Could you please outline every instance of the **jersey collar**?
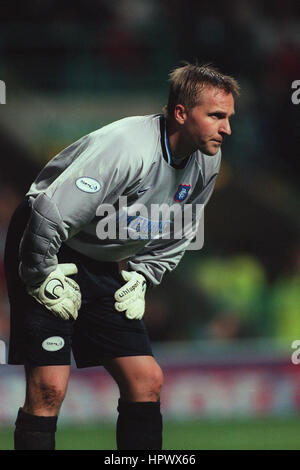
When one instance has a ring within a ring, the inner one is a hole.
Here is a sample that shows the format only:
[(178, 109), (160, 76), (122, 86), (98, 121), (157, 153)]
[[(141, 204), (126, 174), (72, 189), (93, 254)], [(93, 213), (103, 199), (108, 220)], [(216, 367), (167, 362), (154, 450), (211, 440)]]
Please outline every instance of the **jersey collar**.
[(161, 114), (160, 119), (161, 144), (163, 156), (167, 163), (171, 166), (176, 169), (182, 169), (186, 167), (191, 157), (190, 156), (185, 159), (181, 162), (179, 164), (174, 162), (170, 148), (169, 140), (168, 138), (166, 126), (166, 121), (165, 117)]

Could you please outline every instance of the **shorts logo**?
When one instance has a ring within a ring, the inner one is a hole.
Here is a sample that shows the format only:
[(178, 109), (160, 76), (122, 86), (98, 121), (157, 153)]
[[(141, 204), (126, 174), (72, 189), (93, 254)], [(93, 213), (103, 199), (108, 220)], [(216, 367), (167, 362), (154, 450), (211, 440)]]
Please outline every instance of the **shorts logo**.
[(94, 193), (98, 192), (101, 188), (100, 184), (96, 179), (88, 177), (82, 177), (77, 179), (75, 183), (78, 189), (79, 189), (84, 192), (89, 193)]
[(44, 340), (42, 344), (42, 348), (47, 351), (54, 352), (52, 351), (57, 351), (63, 348), (64, 344), (65, 344), (64, 339), (58, 336), (52, 336), (54, 337), (50, 337)]
[(190, 189), (191, 189), (191, 185), (181, 184), (180, 184), (174, 197), (174, 200), (178, 202), (180, 202), (184, 201), (187, 197)]

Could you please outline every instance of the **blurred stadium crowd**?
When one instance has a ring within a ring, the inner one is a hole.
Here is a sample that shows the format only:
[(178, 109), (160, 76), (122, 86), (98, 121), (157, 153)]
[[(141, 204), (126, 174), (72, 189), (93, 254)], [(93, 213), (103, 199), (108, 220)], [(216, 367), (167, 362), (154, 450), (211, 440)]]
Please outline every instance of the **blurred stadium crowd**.
[[(300, 337), (300, 288), (299, 195), (298, 182), (299, 168), (299, 109), (291, 100), (291, 83), (300, 77), (300, 2), (292, 0), (261, 1), (257, 0), (220, 1), (142, 0), (91, 0), (67, 2), (29, 0), (21, 3), (1, 1), (0, 28), (0, 79), (5, 80), (8, 90), (8, 104), (1, 107), (1, 114), (5, 115), (5, 106), (9, 106), (9, 93), (66, 94), (76, 99), (78, 95), (104, 93), (113, 96), (115, 92), (126, 93), (163, 94), (167, 92), (167, 72), (183, 60), (213, 63), (221, 70), (236, 77), (241, 83), (242, 95), (232, 122), (233, 134), (224, 147), (222, 169), (215, 192), (207, 208), (205, 216), (205, 245), (201, 252), (188, 252), (178, 269), (166, 278), (161, 287), (149, 292), (146, 318), (153, 341), (197, 339), (278, 338), (289, 342)], [(3, 269), (3, 254), (6, 232), (11, 214), (41, 167), (20, 144), (0, 126), (2, 144), (0, 202), (0, 339), (7, 339), (9, 332), (9, 312)]]

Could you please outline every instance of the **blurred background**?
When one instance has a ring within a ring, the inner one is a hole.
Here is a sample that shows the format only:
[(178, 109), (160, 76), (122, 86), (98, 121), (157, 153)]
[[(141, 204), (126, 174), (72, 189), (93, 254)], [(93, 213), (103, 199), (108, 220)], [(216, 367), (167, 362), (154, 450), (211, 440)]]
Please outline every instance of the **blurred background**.
[[(7, 228), (12, 213), (43, 166), (58, 152), (82, 136), (108, 123), (126, 116), (159, 113), (167, 101), (168, 73), (183, 61), (211, 63), (221, 71), (235, 77), (241, 84), (241, 97), (236, 104), (236, 114), (232, 119), (232, 135), (224, 145), (221, 172), (213, 195), (205, 211), (205, 241), (202, 251), (188, 251), (177, 269), (165, 279), (161, 286), (148, 293), (146, 320), (157, 358), (165, 370), (165, 387), (162, 398), (167, 423), (165, 445), (175, 449), (272, 447), (300, 449), (299, 429), (300, 396), (299, 387), (299, 365), (291, 360), (293, 342), (300, 339), (300, 277), (299, 164), (300, 106), (292, 102), (292, 83), (300, 78), (300, 4), (298, 0), (272, 1), (244, 0), (213, 1), (151, 0), (74, 0), (72, 4), (53, 0), (18, 2), (3, 0), (0, 5), (0, 79), (6, 83), (6, 104), (0, 105), (0, 338), (7, 346), (9, 335), (9, 310), (3, 270), (3, 254)], [(116, 414), (117, 389), (105, 372), (98, 368), (79, 372), (74, 368), (68, 394), (61, 413), (61, 432), (58, 445), (64, 448), (114, 448), (114, 440), (99, 442), (100, 420), (107, 427), (105, 436), (111, 435)], [(12, 425), (24, 395), (23, 369), (17, 366), (0, 365), (0, 448), (11, 448), (12, 437), (7, 428)], [(92, 430), (86, 444), (79, 428), (78, 441), (74, 438), (77, 424)]]

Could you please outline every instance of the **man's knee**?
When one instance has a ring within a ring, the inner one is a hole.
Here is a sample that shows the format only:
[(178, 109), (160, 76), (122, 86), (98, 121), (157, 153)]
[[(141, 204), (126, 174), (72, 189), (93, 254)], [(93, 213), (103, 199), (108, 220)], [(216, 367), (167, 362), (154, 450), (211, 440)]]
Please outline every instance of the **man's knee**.
[(46, 407), (50, 409), (60, 406), (65, 396), (65, 390), (55, 384), (49, 384), (41, 382), (34, 387), (33, 391), (40, 402)]
[(27, 392), (24, 406), (24, 410), (30, 413), (42, 415), (42, 414), (57, 415), (65, 396), (65, 390), (55, 385), (41, 382), (42, 383), (29, 384)]
[(131, 389), (133, 395), (137, 401), (159, 401), (162, 387), (163, 383), (163, 374), (161, 368), (156, 364), (150, 367), (137, 371), (132, 379), (129, 384), (129, 388)]
[(152, 356), (134, 356), (132, 357), (123, 357), (108, 361), (105, 363), (105, 367), (118, 384), (120, 391), (121, 399), (128, 401), (159, 401), (161, 388), (163, 383), (163, 374), (160, 367)]
[(41, 413), (58, 414), (58, 412), (64, 399), (66, 392), (67, 382), (64, 377), (59, 374), (56, 375), (47, 373), (42, 370), (40, 371), (35, 371), (32, 373), (27, 374), (26, 398), (24, 408), (25, 411), (35, 414)]
[(146, 382), (150, 385), (149, 390), (151, 396), (157, 400), (154, 401), (158, 401), (160, 397), (161, 390), (163, 385), (163, 374), (161, 369), (158, 365), (152, 369), (149, 373), (149, 377), (146, 377)]

